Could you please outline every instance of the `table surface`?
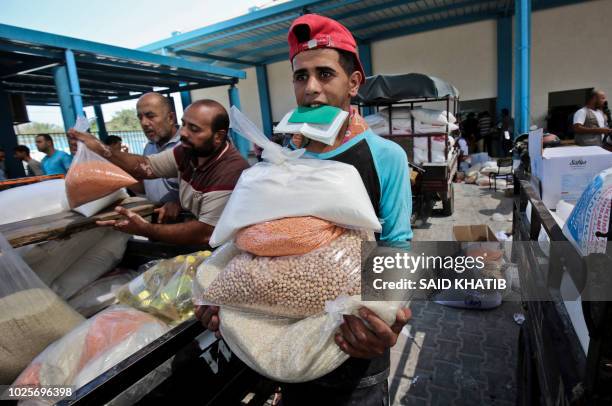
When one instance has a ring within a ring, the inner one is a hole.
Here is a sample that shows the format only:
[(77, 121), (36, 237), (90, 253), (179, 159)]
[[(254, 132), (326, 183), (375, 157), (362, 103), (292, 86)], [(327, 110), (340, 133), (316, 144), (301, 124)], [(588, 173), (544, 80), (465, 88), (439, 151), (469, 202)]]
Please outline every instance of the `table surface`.
[(108, 207), (98, 214), (89, 218), (75, 212), (70, 211), (21, 221), (2, 225), (0, 225), (0, 231), (13, 247), (17, 247), (52, 240), (66, 238), (72, 234), (97, 227), (96, 221), (101, 220), (110, 220), (122, 217), (113, 210), (118, 205), (129, 209), (142, 216), (148, 216), (152, 214), (154, 208), (153, 204), (144, 198), (134, 197), (129, 197)]

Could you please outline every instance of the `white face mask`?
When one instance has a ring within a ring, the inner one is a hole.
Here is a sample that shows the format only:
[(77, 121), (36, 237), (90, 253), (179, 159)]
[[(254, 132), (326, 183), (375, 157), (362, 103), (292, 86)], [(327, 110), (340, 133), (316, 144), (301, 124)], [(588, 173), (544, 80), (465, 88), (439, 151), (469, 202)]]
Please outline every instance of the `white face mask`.
[[(301, 134), (309, 139), (321, 142), (328, 145), (333, 145), (342, 126), (350, 113), (336, 107), (337, 111), (335, 117), (327, 124), (308, 122), (308, 114), (304, 114), (300, 116), (302, 121), (291, 120), (297, 109), (294, 109), (288, 112), (274, 129), (274, 133), (295, 134)], [(329, 106), (322, 106), (325, 107), (329, 109)]]

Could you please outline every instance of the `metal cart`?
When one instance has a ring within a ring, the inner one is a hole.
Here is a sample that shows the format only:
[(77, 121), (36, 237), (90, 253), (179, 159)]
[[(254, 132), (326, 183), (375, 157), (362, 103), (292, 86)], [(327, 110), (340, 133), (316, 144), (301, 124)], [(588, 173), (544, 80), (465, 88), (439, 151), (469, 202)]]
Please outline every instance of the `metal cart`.
[[(421, 134), (415, 134), (415, 128), (414, 117), (411, 118), (411, 134), (394, 134), (393, 127), (393, 107), (402, 106), (409, 106), (412, 111), (416, 105), (435, 102), (445, 102), (448, 123), (451, 109), (455, 116), (458, 108), (459, 92), (455, 87), (439, 78), (417, 73), (395, 75), (376, 75), (367, 78), (354, 101), (359, 107), (362, 113), (373, 108), (378, 112), (381, 107), (387, 107), (388, 117), (388, 131), (379, 135), (399, 144), (407, 153), (410, 167), (416, 172), (416, 176), (411, 176), (414, 182), (412, 186), (413, 202), (413, 214), (411, 222), (416, 225), (424, 223), (430, 215), (436, 200), (442, 200), (442, 211), (445, 216), (452, 215), (454, 208), (454, 196), (453, 179), (457, 171), (459, 156), (458, 147), (450, 145), (449, 138), (449, 128), (447, 124), (444, 132)], [(427, 160), (418, 165), (414, 164), (414, 157), (413, 153), (414, 141), (417, 137), (427, 139)], [(444, 156), (446, 160), (442, 162), (432, 162), (432, 140), (443, 136), (445, 140)]]

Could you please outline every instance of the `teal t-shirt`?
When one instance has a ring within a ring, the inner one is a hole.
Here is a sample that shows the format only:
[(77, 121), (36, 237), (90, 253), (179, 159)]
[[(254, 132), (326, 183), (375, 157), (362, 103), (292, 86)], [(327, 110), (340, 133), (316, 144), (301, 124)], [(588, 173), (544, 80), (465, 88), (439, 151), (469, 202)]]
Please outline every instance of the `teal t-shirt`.
[(66, 174), (69, 168), (72, 161), (72, 156), (62, 151), (57, 150), (50, 156), (46, 156), (41, 160), (41, 166), (45, 175)]

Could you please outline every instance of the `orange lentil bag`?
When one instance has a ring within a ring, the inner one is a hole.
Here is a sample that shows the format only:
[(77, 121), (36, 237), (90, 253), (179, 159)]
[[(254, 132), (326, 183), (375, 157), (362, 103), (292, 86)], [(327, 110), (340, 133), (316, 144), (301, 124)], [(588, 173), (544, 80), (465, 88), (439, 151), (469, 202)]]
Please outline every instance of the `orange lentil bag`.
[(88, 149), (85, 145), (79, 142), (78, 150), (65, 179), (67, 197), (70, 208), (74, 208), (106, 196), (124, 187), (132, 186), (138, 182), (138, 181), (122, 169), (106, 160)]
[(311, 216), (285, 218), (266, 222), (243, 228), (237, 233), (235, 241), (237, 247), (254, 255), (274, 257), (278, 256), (299, 255), (305, 254), (328, 244), (344, 233), (344, 229), (330, 222)]

